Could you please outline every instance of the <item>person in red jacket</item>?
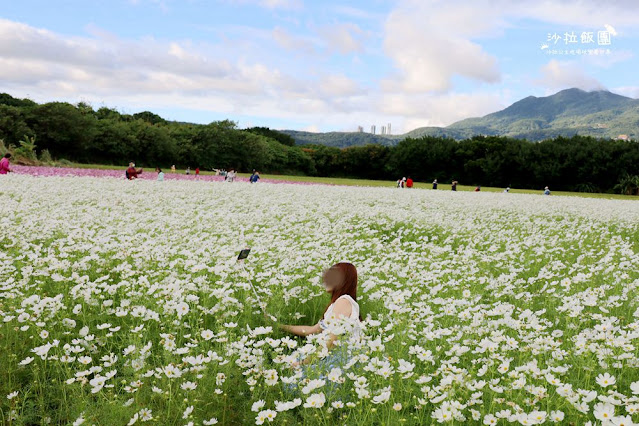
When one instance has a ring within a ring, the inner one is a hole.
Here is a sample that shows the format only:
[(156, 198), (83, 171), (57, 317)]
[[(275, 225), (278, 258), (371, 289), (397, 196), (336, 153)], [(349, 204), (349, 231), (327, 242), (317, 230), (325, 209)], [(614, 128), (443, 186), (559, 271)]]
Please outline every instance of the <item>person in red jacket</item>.
[(408, 188), (412, 188), (413, 186), (413, 179), (412, 181), (411, 177), (408, 177), (406, 181), (406, 187)]
[(200, 171), (199, 167), (196, 167), (195, 172), (196, 177), (199, 176)]
[(141, 169), (136, 170), (135, 168), (135, 164), (133, 162), (129, 162), (129, 167), (126, 171), (126, 178), (130, 180), (137, 179), (138, 175), (142, 173), (144, 171)]

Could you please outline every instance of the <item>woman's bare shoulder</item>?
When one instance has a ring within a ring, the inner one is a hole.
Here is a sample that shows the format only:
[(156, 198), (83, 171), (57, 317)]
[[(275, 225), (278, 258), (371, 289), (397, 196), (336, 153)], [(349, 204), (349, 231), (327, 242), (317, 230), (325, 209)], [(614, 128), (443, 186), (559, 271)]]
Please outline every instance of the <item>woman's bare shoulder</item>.
[(346, 298), (341, 298), (337, 300), (336, 300), (334, 304), (333, 312), (338, 315), (340, 315), (349, 316), (352, 310), (352, 307), (350, 301)]

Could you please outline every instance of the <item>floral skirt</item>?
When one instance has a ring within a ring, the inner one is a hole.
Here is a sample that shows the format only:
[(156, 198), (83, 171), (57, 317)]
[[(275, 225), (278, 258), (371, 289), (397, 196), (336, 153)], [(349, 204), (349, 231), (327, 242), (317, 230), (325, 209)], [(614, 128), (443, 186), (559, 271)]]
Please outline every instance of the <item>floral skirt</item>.
[(299, 396), (300, 390), (306, 383), (309, 380), (317, 379), (326, 381), (326, 385), (321, 390), (328, 396), (332, 395), (340, 389), (340, 384), (328, 380), (328, 376), (332, 369), (339, 368), (343, 370), (345, 365), (351, 360), (352, 354), (344, 347), (334, 347), (326, 357), (318, 359), (312, 363), (306, 364), (301, 366), (302, 370), (302, 376), (297, 383), (284, 384), (285, 392)]

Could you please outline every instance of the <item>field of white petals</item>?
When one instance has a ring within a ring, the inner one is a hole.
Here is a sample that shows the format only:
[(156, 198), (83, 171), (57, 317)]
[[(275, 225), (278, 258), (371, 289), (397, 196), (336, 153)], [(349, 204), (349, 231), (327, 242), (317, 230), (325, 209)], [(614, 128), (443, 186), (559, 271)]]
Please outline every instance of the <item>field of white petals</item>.
[[(534, 195), (370, 188), (177, 181), (127, 181), (111, 178), (0, 176), (0, 423), (14, 425), (53, 424), (288, 424), (330, 425), (517, 424), (581, 424), (628, 425), (639, 422), (639, 206), (637, 202)], [(272, 313), (288, 324), (315, 324), (330, 300), (320, 285), (322, 270), (339, 261), (353, 262), (359, 271), (358, 299), (364, 321), (364, 344), (346, 366), (301, 377), (289, 364), (300, 354), (321, 353), (316, 340), (285, 335), (264, 317), (248, 283), (252, 282)], [(235, 263), (237, 252), (246, 245), (253, 249), (243, 269)]]

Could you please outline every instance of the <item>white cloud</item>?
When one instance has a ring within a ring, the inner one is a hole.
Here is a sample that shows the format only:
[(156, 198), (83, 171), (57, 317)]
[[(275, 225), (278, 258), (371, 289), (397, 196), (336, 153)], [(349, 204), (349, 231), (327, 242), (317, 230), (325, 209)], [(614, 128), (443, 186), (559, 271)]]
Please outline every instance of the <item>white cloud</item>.
[(390, 91), (402, 90), (408, 92), (444, 91), (451, 88), (451, 80), (454, 75), (459, 75), (475, 80), (492, 83), (499, 81), (500, 77), (496, 58), (484, 51), (480, 45), (470, 40), (472, 37), (484, 34), (493, 27), (495, 19), (480, 10), (473, 14), (474, 8), (464, 8), (454, 2), (447, 3), (437, 0), (423, 2), (412, 0), (402, 2), (402, 5), (392, 12), (386, 21), (384, 47), (386, 53), (394, 62), (400, 74), (384, 82), (384, 87)]
[(535, 81), (536, 84), (552, 90), (558, 90), (576, 87), (585, 90), (601, 90), (605, 88), (598, 80), (586, 74), (578, 63), (570, 61), (560, 61), (553, 59), (541, 68), (541, 78)]
[[(388, 91), (423, 92), (444, 92), (452, 89), (453, 76), (460, 76), (481, 83), (495, 83), (501, 81), (498, 59), (480, 45), (480, 40), (501, 35), (514, 22), (523, 19), (573, 26), (607, 29), (617, 36), (622, 36), (625, 30), (631, 30), (639, 20), (639, 2), (635, 0), (621, 0), (613, 2), (602, 2), (598, 0), (522, 0), (518, 1), (504, 0), (475, 0), (471, 2), (464, 0), (400, 0), (388, 17), (385, 26), (384, 50), (389, 58), (393, 60), (397, 72), (382, 83), (382, 87)], [(618, 62), (627, 59), (628, 55), (622, 52), (608, 59)]]
[(338, 14), (348, 17), (358, 19), (363, 19), (367, 20), (374, 19), (383, 19), (383, 17), (376, 13), (371, 12), (371, 11), (350, 6), (344, 4), (335, 6), (333, 10)]
[(471, 94), (461, 93), (409, 95), (399, 93), (385, 95), (381, 100), (380, 109), (388, 115), (393, 116), (405, 117), (404, 130), (408, 131), (418, 127), (431, 126), (446, 126), (465, 118), (482, 116), (503, 109), (508, 103), (506, 97), (497, 93), (493, 94), (481, 93)]
[(264, 7), (272, 9), (278, 8), (293, 9), (298, 9), (302, 7), (302, 3), (301, 0), (262, 0), (258, 2)]
[(365, 94), (365, 91), (353, 80), (343, 75), (337, 75), (331, 74), (322, 78), (319, 88), (321, 92), (330, 97), (345, 97)]
[(316, 124), (312, 124), (303, 128), (302, 131), (310, 132), (312, 133), (316, 133), (320, 132), (319, 128)]
[(170, 10), (167, 4), (167, 1), (163, 0), (129, 0), (129, 3), (135, 6), (141, 5), (142, 4), (147, 3), (158, 6), (162, 12), (166, 13)]
[(637, 99), (639, 98), (639, 86), (623, 86), (621, 87), (617, 87), (612, 89), (612, 92), (617, 93), (621, 95)]
[(293, 118), (300, 116), (339, 116), (354, 110), (367, 110), (368, 104), (362, 95), (367, 91), (346, 75), (321, 72), (313, 76), (307, 75), (297, 76), (259, 62), (250, 62), (241, 58), (232, 62), (218, 56), (215, 46), (195, 45), (187, 41), (162, 41), (150, 38), (139, 40), (123, 40), (92, 27), (90, 37), (69, 37), (7, 20), (0, 20), (0, 91), (6, 91), (16, 96), (30, 96), (36, 101), (63, 100), (74, 102), (80, 99), (99, 104), (107, 102), (119, 107), (164, 108), (184, 108), (230, 114), (253, 115), (258, 117)]
[(578, 25), (586, 27), (594, 27), (604, 29), (604, 25), (614, 26), (616, 30), (625, 27), (634, 27), (639, 20), (639, 3), (635, 0), (619, 0), (603, 2), (599, 0), (524, 0), (516, 2), (506, 2), (502, 1), (499, 6), (504, 12), (513, 16), (540, 20), (546, 22), (570, 25)]
[(284, 29), (280, 27), (276, 27), (272, 32), (272, 38), (276, 41), (278, 45), (287, 50), (294, 51), (298, 51), (311, 54), (315, 52), (314, 43), (306, 39), (302, 38), (298, 36), (294, 36)]
[(271, 9), (290, 9), (294, 10), (303, 8), (303, 4), (302, 0), (222, 0), (227, 3), (236, 4), (252, 4), (257, 5), (264, 8)]
[(347, 54), (355, 52), (359, 52), (363, 50), (362, 40), (363, 32), (358, 25), (350, 23), (340, 23), (337, 24), (326, 26), (320, 29), (319, 32), (326, 42), (328, 46), (329, 50), (338, 52), (342, 54)]
[(634, 52), (627, 50), (623, 50), (611, 49), (610, 54), (594, 55), (587, 56), (583, 58), (585, 63), (591, 64), (598, 67), (607, 69), (619, 63), (627, 61), (635, 57)]

